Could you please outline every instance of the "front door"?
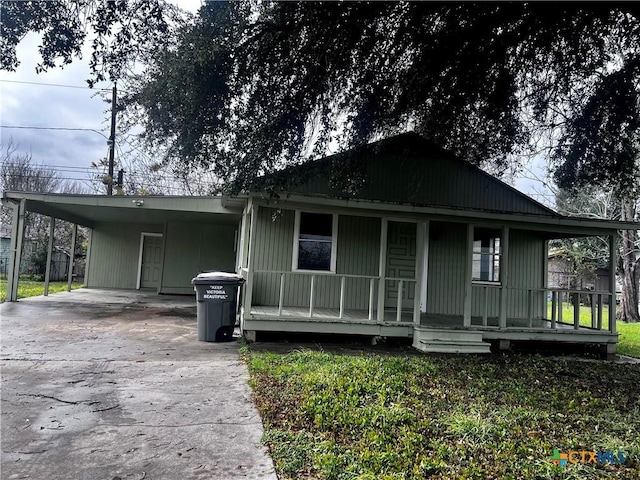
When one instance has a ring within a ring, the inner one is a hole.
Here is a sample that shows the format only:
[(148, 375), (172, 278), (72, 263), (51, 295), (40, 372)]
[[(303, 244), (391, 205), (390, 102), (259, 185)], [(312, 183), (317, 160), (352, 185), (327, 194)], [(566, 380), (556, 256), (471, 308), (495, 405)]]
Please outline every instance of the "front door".
[[(416, 234), (417, 228), (415, 223), (388, 221), (387, 249), (386, 274), (387, 278), (415, 280), (416, 248)], [(386, 290), (385, 307), (397, 308), (399, 280), (388, 280), (386, 283)], [(402, 302), (403, 308), (413, 308), (413, 301), (415, 293), (415, 282), (403, 282)]]
[(142, 250), (140, 274), (140, 289), (157, 289), (160, 285), (160, 279), (162, 260), (162, 236), (142, 235)]

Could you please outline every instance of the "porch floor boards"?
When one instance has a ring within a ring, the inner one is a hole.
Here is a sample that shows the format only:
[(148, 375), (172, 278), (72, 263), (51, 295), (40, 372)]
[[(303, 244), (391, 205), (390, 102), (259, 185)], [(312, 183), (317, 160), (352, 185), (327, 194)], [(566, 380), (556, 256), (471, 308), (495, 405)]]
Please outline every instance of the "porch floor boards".
[[(309, 318), (309, 308), (301, 307), (284, 307), (280, 316), (277, 306), (251, 306), (251, 313), (252, 317), (263, 320), (285, 321), (289, 319), (303, 321), (377, 324), (377, 312), (373, 311), (373, 318), (369, 319), (369, 310), (347, 309), (343, 310), (343, 317), (339, 319), (339, 309), (323, 308), (314, 308), (313, 316)], [(551, 329), (551, 321), (544, 319), (534, 319), (531, 328), (527, 319), (518, 319), (508, 318), (507, 323), (507, 328), (534, 332), (573, 331), (581, 333), (606, 334), (610, 333), (606, 329), (600, 330), (584, 327), (575, 330), (573, 324), (557, 322), (555, 331)], [(464, 329), (463, 316), (422, 314), (420, 321), (420, 327), (447, 329)], [(411, 311), (403, 311), (401, 315), (401, 321), (397, 322), (397, 313), (395, 309), (385, 310), (384, 323), (394, 325), (405, 325), (413, 323), (413, 316)], [(482, 317), (472, 317), (471, 324), (473, 330), (498, 330), (498, 317), (488, 317), (486, 326), (482, 325)]]
[[(373, 311), (373, 318), (369, 320), (369, 314), (367, 310), (347, 309), (343, 310), (343, 317), (339, 319), (339, 309), (321, 308), (314, 308), (313, 316), (309, 318), (309, 308), (299, 307), (284, 307), (280, 317), (277, 306), (251, 306), (251, 316), (265, 317), (307, 319), (310, 321), (314, 321), (372, 323), (377, 323), (377, 312)], [(385, 311), (385, 317), (383, 321), (397, 323), (395, 311)], [(409, 312), (402, 312), (402, 319), (400, 323), (412, 323), (412, 314)]]

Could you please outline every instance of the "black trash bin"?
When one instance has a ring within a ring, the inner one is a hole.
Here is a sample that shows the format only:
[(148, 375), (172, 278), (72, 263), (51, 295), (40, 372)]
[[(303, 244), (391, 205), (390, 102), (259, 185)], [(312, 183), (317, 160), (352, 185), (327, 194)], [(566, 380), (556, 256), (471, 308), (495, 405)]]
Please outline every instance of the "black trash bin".
[(232, 341), (236, 319), (237, 305), (239, 289), (244, 282), (243, 278), (239, 275), (231, 273), (216, 271), (200, 272), (192, 281), (196, 293), (198, 337), (199, 341), (217, 342)]

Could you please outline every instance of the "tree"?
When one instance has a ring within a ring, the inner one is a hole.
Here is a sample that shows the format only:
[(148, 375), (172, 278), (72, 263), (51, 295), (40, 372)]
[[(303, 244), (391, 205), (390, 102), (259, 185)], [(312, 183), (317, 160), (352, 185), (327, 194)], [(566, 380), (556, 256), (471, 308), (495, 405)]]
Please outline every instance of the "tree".
[(90, 87), (97, 81), (119, 79), (139, 58), (144, 58), (160, 45), (170, 40), (171, 25), (181, 20), (180, 10), (162, 0), (124, 0), (110, 1), (88, 0), (57, 0), (51, 1), (0, 1), (0, 69), (14, 71), (19, 64), (15, 48), (28, 32), (38, 32), (43, 36), (39, 52), (42, 60), (37, 67), (37, 71), (44, 71), (59, 65), (65, 65), (82, 56), (82, 47), (86, 40), (91, 43), (90, 67), (93, 75), (88, 81)]
[[(61, 179), (59, 175), (54, 168), (44, 165), (35, 164), (30, 153), (21, 152), (18, 146), (10, 140), (5, 147), (0, 147), (2, 153), (0, 159), (0, 191), (15, 191), (45, 193), (59, 192), (66, 193), (82, 193), (82, 187), (76, 183)], [(22, 262), (28, 262), (35, 267), (34, 274), (43, 275), (50, 230), (50, 218), (30, 212), (25, 212), (25, 237), (32, 242), (32, 253), (30, 258), (23, 258)], [(54, 248), (70, 256), (70, 250), (72, 230), (71, 226), (65, 222), (56, 222), (54, 233)], [(0, 208), (0, 216), (3, 225), (11, 225), (13, 210), (3, 204)], [(87, 236), (84, 229), (78, 229), (76, 253), (81, 255), (83, 242)]]
[[(582, 100), (573, 102), (572, 109), (559, 136), (559, 142), (552, 156), (558, 166), (555, 173), (556, 180), (561, 187), (578, 189), (587, 185), (595, 185), (612, 192), (620, 206), (620, 219), (624, 221), (637, 221), (637, 208), (640, 195), (639, 172), (640, 164), (640, 55), (637, 50), (634, 56), (613, 72), (601, 76), (582, 88)], [(620, 319), (630, 322), (640, 322), (638, 309), (640, 281), (640, 260), (638, 230), (623, 230), (621, 234), (620, 263), (618, 269), (622, 279), (622, 295)], [(640, 41), (636, 37), (635, 42), (636, 49)]]
[[(133, 94), (125, 99), (141, 116), (149, 144), (168, 143), (167, 159), (187, 169), (193, 165), (207, 164), (238, 189), (248, 186), (257, 174), (325, 152), (330, 146), (344, 148), (410, 128), (476, 164), (494, 163), (501, 170), (536, 139), (539, 124), (552, 131), (563, 126), (550, 124), (556, 110), (567, 112), (576, 96), (599, 77), (629, 67), (638, 53), (638, 7), (633, 4), (563, 4), (550, 11), (547, 4), (487, 4), (270, 2), (257, 4), (212, 2), (204, 6), (194, 23), (180, 29), (177, 44), (161, 50), (151, 59), (151, 69), (133, 81)], [(615, 175), (626, 173), (618, 164)]]

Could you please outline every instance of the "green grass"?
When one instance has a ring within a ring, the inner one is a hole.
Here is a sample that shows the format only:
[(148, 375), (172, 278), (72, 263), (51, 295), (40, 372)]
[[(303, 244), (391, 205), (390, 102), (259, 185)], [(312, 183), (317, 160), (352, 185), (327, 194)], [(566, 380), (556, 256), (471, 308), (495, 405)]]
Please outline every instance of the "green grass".
[(618, 320), (616, 327), (619, 334), (619, 341), (617, 349), (618, 353), (635, 357), (640, 358), (640, 323), (625, 323)]
[[(439, 356), (363, 353), (359, 355), (339, 355), (323, 352), (301, 351), (285, 354), (250, 352), (245, 354), (251, 375), (250, 382), (265, 425), (264, 441), (269, 448), (280, 479), (308, 478), (329, 479), (530, 479), (640, 479), (640, 366), (546, 358), (537, 356), (491, 355), (486, 356), (462, 355)], [(629, 459), (624, 465), (568, 465), (561, 468), (550, 461), (554, 449), (586, 451), (625, 450)]]
[[(40, 282), (28, 280), (20, 280), (18, 286), (18, 299), (36, 296), (44, 295), (44, 282)], [(63, 282), (50, 282), (49, 287), (49, 294), (65, 291), (67, 290), (67, 281)], [(7, 279), (4, 280), (0, 280), (0, 301), (5, 301), (7, 289)], [(78, 289), (83, 287), (82, 283), (73, 282), (72, 285), (72, 289)]]
[[(619, 340), (617, 352), (621, 354), (640, 358), (640, 324), (630, 324), (620, 321), (616, 321), (616, 328), (619, 334)], [(580, 325), (590, 327), (591, 325), (591, 307), (580, 305), (579, 320)], [(567, 323), (573, 323), (573, 305), (564, 302), (562, 310), (563, 321)], [(603, 328), (608, 329), (608, 305), (603, 305)], [(547, 318), (551, 318), (551, 301), (548, 304)]]

